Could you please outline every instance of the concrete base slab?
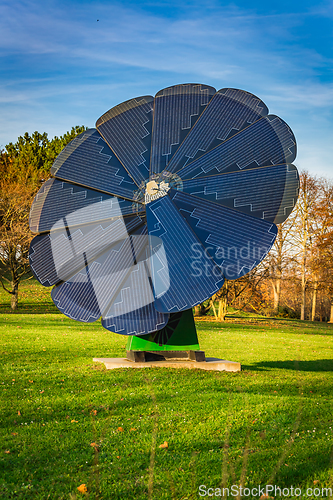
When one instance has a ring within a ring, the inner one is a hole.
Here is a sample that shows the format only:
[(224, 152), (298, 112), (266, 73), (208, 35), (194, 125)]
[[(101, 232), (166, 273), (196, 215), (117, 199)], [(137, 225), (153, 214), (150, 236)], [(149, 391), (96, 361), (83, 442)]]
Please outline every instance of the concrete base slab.
[(106, 369), (127, 368), (144, 368), (157, 367), (180, 368), (199, 369), (206, 370), (236, 372), (241, 372), (241, 366), (239, 362), (234, 362), (217, 358), (206, 358), (206, 361), (202, 362), (178, 360), (157, 361), (137, 362), (130, 361), (126, 358), (93, 358), (93, 362), (99, 362), (104, 363)]

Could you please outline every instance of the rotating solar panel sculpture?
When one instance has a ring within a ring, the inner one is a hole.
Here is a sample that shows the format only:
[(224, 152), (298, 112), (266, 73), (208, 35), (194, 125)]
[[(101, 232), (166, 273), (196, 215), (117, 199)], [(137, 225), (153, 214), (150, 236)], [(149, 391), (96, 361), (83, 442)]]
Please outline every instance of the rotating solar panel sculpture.
[(53, 164), (50, 178), (42, 187), (34, 199), (30, 215), (30, 229), (38, 234), (32, 241), (30, 249), (30, 266), (38, 281), (45, 286), (54, 286), (50, 295), (58, 309), (70, 318), (84, 322), (93, 322), (101, 317), (103, 328), (129, 337), (128, 350), (139, 351), (195, 350), (199, 348), (193, 320), (192, 307), (208, 299), (222, 287), (225, 279), (234, 280), (246, 274), (261, 262), (273, 245), (277, 232), (276, 224), (284, 221), (293, 209), (298, 195), (299, 180), (296, 168), (292, 163), (296, 155), (296, 140), (288, 125), (277, 116), (268, 114), (268, 108), (259, 98), (245, 91), (227, 88), (217, 91), (212, 87), (200, 84), (182, 84), (161, 90), (155, 97), (145, 96), (132, 99), (112, 108), (97, 120), (96, 127), (81, 134), (65, 147)]

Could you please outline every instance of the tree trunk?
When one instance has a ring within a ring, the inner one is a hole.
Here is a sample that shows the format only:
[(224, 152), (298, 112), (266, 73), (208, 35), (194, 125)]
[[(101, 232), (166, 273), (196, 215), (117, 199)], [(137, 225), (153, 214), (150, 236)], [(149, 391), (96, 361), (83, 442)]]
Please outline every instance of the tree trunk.
[(300, 319), (302, 320), (305, 320), (305, 315), (306, 295), (306, 286), (305, 267), (305, 261), (304, 263), (302, 275), (301, 286), (301, 315)]
[(273, 294), (274, 306), (274, 310), (275, 314), (278, 314), (279, 312), (280, 301), (281, 291), (281, 278), (277, 278), (273, 280), (272, 281)]
[(215, 307), (214, 301), (212, 298), (210, 301), (211, 306), (213, 310), (214, 315), (216, 320), (218, 320), (218, 318)]
[(285, 236), (282, 224), (278, 225), (278, 232), (275, 243), (276, 257), (271, 265), (270, 271), (270, 275), (272, 276), (271, 282), (273, 290), (273, 299), (274, 303), (273, 305), (275, 314), (278, 315), (279, 311), (281, 292), (281, 283), (282, 277), (283, 261), (285, 249), (284, 247), (285, 243)]
[(210, 301), (206, 307), (204, 304), (204, 303), (199, 304), (199, 316), (203, 316), (207, 315), (208, 312), (211, 306)]
[(303, 179), (302, 195), (303, 199), (303, 203), (302, 230), (302, 243), (301, 266), (301, 315), (300, 319), (305, 321), (306, 295), (306, 286), (307, 280), (306, 276), (307, 260), (307, 256), (309, 240), (309, 200), (309, 187), (307, 175), (305, 175)]
[(198, 305), (194, 307), (194, 315), (196, 316), (200, 316), (200, 305)]
[(18, 306), (18, 283), (14, 283), (12, 288), (11, 295), (11, 307), (12, 311), (13, 311), (17, 310)]
[(225, 321), (225, 319), (227, 312), (228, 305), (227, 302), (227, 297), (225, 296), (223, 297), (221, 297), (218, 303), (219, 304), (218, 311), (218, 317), (220, 321)]
[(330, 317), (330, 321), (329, 319), (328, 323), (333, 323), (333, 301), (331, 301)]
[(318, 284), (316, 280), (314, 283), (314, 287), (312, 299), (312, 306), (311, 317), (311, 321), (315, 321), (316, 310), (317, 292)]

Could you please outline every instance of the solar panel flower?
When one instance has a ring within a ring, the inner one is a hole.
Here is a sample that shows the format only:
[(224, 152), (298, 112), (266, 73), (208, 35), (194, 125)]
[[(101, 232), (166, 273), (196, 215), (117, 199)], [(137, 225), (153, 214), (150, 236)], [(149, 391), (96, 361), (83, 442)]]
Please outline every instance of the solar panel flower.
[(30, 212), (30, 228), (37, 233), (30, 246), (30, 266), (38, 281), (45, 286), (53, 286), (51, 296), (58, 309), (69, 317), (82, 322), (93, 322), (102, 317), (102, 324), (107, 330), (126, 335), (146, 335), (165, 330), (178, 315), (209, 298), (222, 287), (225, 279), (234, 280), (246, 274), (261, 262), (273, 245), (277, 232), (276, 224), (285, 220), (295, 205), (298, 194), (299, 180), (296, 168), (292, 163), (296, 155), (296, 142), (292, 131), (281, 118), (269, 114), (266, 105), (253, 94), (241, 90), (226, 88), (217, 91), (212, 87), (200, 84), (183, 84), (160, 90), (155, 97), (145, 96), (132, 99), (112, 108), (97, 120), (96, 127), (83, 132), (64, 148), (51, 167), (51, 177), (42, 187), (36, 196)]

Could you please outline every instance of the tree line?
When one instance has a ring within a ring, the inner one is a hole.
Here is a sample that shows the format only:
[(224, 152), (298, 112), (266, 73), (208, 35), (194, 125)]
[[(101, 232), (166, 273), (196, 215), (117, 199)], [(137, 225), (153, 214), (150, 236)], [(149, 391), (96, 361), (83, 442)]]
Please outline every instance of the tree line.
[(270, 316), (282, 316), (314, 321), (333, 321), (333, 181), (326, 178), (319, 178), (303, 170), (300, 174), (300, 185), (298, 201), (292, 213), (284, 223), (278, 225), (278, 233), (273, 247), (265, 259), (247, 275), (238, 280), (226, 282), (224, 286), (209, 302), (197, 308), (197, 314), (203, 314), (212, 309), (216, 318), (221, 320), (225, 318), (229, 307), (239, 311), (244, 310)]
[[(333, 182), (329, 179), (316, 177), (304, 171), (300, 173), (300, 188), (298, 201), (292, 213), (286, 221), (278, 226), (278, 234), (273, 247), (262, 263), (242, 278), (235, 281), (226, 280), (222, 289), (213, 297), (195, 308), (196, 315), (213, 314), (217, 320), (224, 320), (229, 311), (245, 311), (269, 315), (279, 315), (310, 320), (333, 321)], [(18, 306), (18, 293), (20, 280), (29, 276), (28, 254), (30, 242), (33, 236), (29, 229), (28, 223), (31, 204), (34, 197), (41, 186), (49, 177), (51, 167), (55, 159), (65, 146), (77, 135), (85, 130), (85, 126), (76, 126), (62, 136), (49, 139), (47, 134), (36, 132), (19, 137), (16, 143), (9, 143), (0, 153), (0, 280), (2, 287), (11, 295), (11, 306), (14, 311)]]

